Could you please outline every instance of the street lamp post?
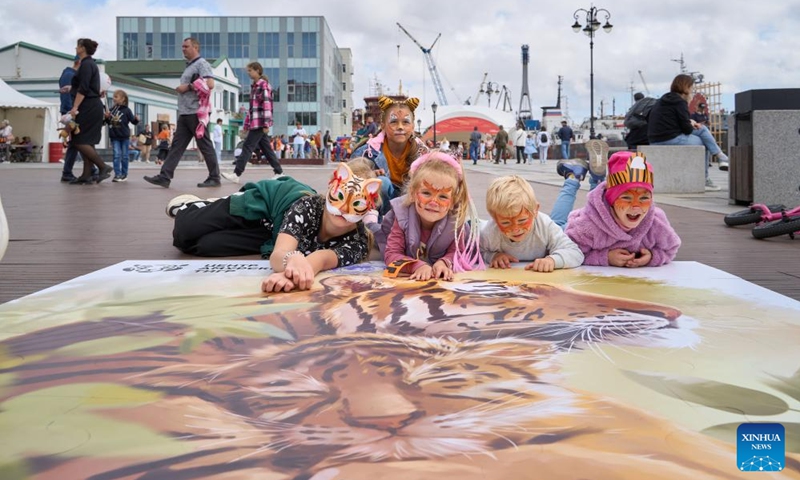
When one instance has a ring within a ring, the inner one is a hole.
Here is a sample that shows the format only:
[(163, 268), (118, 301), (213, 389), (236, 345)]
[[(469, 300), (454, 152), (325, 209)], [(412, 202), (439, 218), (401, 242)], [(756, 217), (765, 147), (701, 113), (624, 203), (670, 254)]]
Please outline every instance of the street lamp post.
[(417, 131), (418, 135), (420, 136), (422, 135), (421, 128), (421, 119), (417, 119), (418, 130)]
[(431, 104), (431, 108), (433, 115), (433, 138), (434, 148), (436, 148), (437, 140), (436, 118), (436, 113), (438, 106), (435, 102)]
[[(582, 31), (590, 38), (590, 134), (591, 139), (595, 139), (594, 118), (594, 99), (593, 76), (593, 49), (595, 32), (600, 28), (600, 21), (596, 20), (599, 12), (605, 15), (605, 23), (602, 28), (606, 33), (610, 33), (613, 27), (609, 21), (611, 15), (608, 10), (591, 6), (589, 10), (583, 9), (579, 9), (574, 12), (573, 16), (575, 21), (572, 28), (575, 33)], [(585, 16), (585, 21), (583, 25), (579, 22), (579, 16)]]
[(493, 93), (500, 94), (500, 85), (496, 82), (487, 81), (481, 84), (481, 87), (479, 93), (486, 93), (488, 101), (488, 106), (491, 107), (491, 96)]

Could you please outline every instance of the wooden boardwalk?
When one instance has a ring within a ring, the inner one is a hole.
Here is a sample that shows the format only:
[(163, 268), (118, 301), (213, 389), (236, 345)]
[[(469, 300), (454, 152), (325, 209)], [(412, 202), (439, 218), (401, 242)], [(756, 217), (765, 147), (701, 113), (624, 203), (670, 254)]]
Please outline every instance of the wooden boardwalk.
[[(178, 194), (191, 193), (204, 197), (227, 195), (237, 190), (237, 185), (226, 183), (215, 189), (198, 189), (195, 185), (206, 178), (206, 169), (187, 159), (179, 169), (170, 189), (155, 187), (143, 181), (141, 176), (156, 174), (156, 167), (132, 165), (127, 183), (112, 183), (110, 179), (100, 185), (74, 186), (59, 183), (61, 165), (0, 165), (0, 193), (10, 225), (11, 241), (5, 256), (0, 263), (0, 304), (125, 260), (152, 260), (189, 258), (171, 246), (172, 221), (163, 213), (167, 201)], [(800, 301), (800, 239), (793, 241), (786, 236), (765, 241), (754, 240), (747, 228), (728, 228), (723, 225), (722, 214), (661, 204), (683, 241), (677, 260), (697, 261), (715, 267), (792, 298)], [(320, 167), (287, 167), (286, 172), (319, 189), (324, 188), (331, 168)], [(469, 184), (481, 214), (485, 218), (484, 193), (494, 175), (486, 172), (469, 172)], [(549, 212), (559, 188), (548, 185), (534, 185), (544, 212)], [(249, 166), (244, 180), (256, 180), (272, 174), (269, 168)], [(581, 192), (577, 205), (583, 205), (585, 193)]]

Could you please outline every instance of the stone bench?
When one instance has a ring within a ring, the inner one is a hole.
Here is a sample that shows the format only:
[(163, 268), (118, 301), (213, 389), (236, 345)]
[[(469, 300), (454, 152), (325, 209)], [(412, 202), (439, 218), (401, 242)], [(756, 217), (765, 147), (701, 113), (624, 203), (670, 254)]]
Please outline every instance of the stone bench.
[(638, 146), (638, 151), (644, 153), (648, 162), (652, 165), (654, 176), (654, 193), (680, 194), (685, 193), (705, 193), (705, 171), (704, 164), (706, 160), (705, 147), (701, 146), (654, 145)]

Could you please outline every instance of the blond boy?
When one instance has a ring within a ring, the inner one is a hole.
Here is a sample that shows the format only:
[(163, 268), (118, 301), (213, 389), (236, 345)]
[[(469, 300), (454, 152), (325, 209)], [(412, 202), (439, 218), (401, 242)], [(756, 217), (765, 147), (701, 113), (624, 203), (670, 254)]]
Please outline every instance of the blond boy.
[(513, 262), (530, 262), (524, 269), (540, 272), (551, 272), (555, 269), (578, 267), (582, 264), (584, 256), (580, 249), (548, 215), (539, 212), (539, 204), (529, 183), (517, 175), (498, 177), (489, 186), (486, 196), (486, 205), (491, 219), (481, 225), (480, 248), (485, 262), (493, 268), (510, 268)]

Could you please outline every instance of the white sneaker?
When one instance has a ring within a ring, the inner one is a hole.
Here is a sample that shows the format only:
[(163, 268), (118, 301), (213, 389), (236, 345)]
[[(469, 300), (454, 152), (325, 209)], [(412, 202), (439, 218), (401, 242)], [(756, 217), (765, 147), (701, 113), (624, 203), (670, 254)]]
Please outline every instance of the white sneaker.
[(236, 174), (233, 172), (222, 172), (221, 175), (224, 178), (229, 181), (237, 184), (240, 183), (240, 176)]
[(603, 177), (606, 175), (608, 159), (609, 147), (605, 141), (593, 139), (586, 142), (585, 146), (589, 159), (589, 171), (598, 177)]
[(720, 191), (721, 189), (722, 188), (713, 183), (713, 181), (709, 178), (707, 178), (705, 184), (705, 191), (709, 192), (716, 191)]
[(276, 179), (281, 178), (285, 176), (287, 176), (283, 173), (278, 173), (273, 175), (272, 179)]
[(728, 171), (729, 169), (729, 162), (720, 160), (719, 165), (719, 169), (723, 171)]
[(188, 203), (196, 202), (203, 200), (201, 198), (191, 194), (182, 194), (171, 199), (168, 203), (166, 208), (166, 212), (167, 216), (171, 218), (175, 218), (175, 214), (179, 208)]

